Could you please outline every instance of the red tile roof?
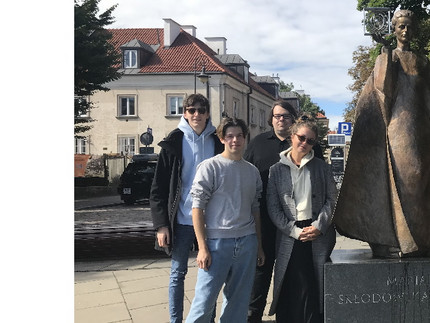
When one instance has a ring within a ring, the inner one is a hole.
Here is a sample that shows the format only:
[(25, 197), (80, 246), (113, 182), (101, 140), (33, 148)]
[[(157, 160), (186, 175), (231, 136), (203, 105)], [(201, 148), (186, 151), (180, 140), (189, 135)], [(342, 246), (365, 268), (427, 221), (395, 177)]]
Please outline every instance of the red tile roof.
[[(196, 58), (200, 57), (204, 57), (206, 62), (205, 68), (207, 73), (225, 73), (243, 83), (247, 84), (256, 90), (274, 99), (272, 95), (266, 91), (250, 78), (248, 83), (222, 63), (220, 61), (213, 50), (200, 40), (181, 29), (179, 34), (173, 43), (169, 48), (164, 48), (164, 29), (160, 28), (131, 28), (129, 29), (108, 29), (112, 34), (112, 42), (117, 50), (120, 51), (120, 46), (132, 40), (137, 39), (149, 45), (160, 45), (156, 51), (140, 70), (139, 73), (145, 74), (146, 73), (193, 73)], [(201, 64), (196, 68), (200, 71)]]

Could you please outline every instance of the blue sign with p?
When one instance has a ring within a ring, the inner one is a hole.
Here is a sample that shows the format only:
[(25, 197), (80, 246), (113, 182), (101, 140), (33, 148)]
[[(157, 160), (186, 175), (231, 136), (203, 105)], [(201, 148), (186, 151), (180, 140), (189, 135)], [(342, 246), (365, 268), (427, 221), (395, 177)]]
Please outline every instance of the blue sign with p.
[(352, 126), (350, 122), (339, 122), (338, 125), (338, 132), (336, 133), (340, 134), (351, 135), (351, 130)]

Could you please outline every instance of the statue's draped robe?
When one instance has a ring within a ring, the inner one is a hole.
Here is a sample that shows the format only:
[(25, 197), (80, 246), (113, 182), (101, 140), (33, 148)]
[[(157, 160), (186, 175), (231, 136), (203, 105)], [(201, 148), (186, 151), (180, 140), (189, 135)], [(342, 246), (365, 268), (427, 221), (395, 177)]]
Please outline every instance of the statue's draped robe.
[(427, 59), (408, 51), (393, 50), (393, 52), (383, 53), (377, 58), (374, 70), (368, 80), (359, 98), (356, 109), (356, 120), (344, 178), (335, 211), (334, 217), (337, 230), (345, 236), (375, 244), (400, 248), (404, 254), (416, 251), (430, 250), (430, 66)]

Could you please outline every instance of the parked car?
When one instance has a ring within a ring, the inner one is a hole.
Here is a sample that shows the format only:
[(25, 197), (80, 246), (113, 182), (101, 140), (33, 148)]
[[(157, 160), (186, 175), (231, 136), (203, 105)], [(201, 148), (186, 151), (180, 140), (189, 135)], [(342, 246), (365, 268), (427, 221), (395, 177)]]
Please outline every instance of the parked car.
[(134, 155), (131, 161), (127, 166), (120, 178), (120, 182), (117, 189), (118, 193), (121, 195), (121, 199), (127, 204), (134, 204), (137, 200), (149, 198), (151, 185), (153, 179), (158, 158), (158, 154), (140, 154), (138, 155)]

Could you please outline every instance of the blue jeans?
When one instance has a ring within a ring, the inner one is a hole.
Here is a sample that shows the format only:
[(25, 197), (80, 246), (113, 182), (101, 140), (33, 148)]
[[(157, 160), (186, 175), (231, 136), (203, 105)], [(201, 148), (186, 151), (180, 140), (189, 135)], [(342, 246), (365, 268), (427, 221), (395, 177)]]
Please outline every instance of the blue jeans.
[(185, 277), (188, 271), (188, 262), (189, 254), (195, 238), (193, 226), (176, 224), (173, 245), (169, 289), (169, 301), (170, 323), (182, 323), (183, 317), (184, 287), (184, 283)]
[(195, 290), (195, 296), (193, 300), (189, 314), (186, 320), (187, 323), (200, 322), (209, 323), (216, 304), (217, 297), (224, 283), (223, 300), (220, 319), (219, 323), (247, 323), (247, 318), (248, 306), (254, 278), (257, 258), (257, 239), (255, 234), (237, 238), (207, 239), (207, 245), (211, 254), (212, 262), (207, 272), (199, 268)]

